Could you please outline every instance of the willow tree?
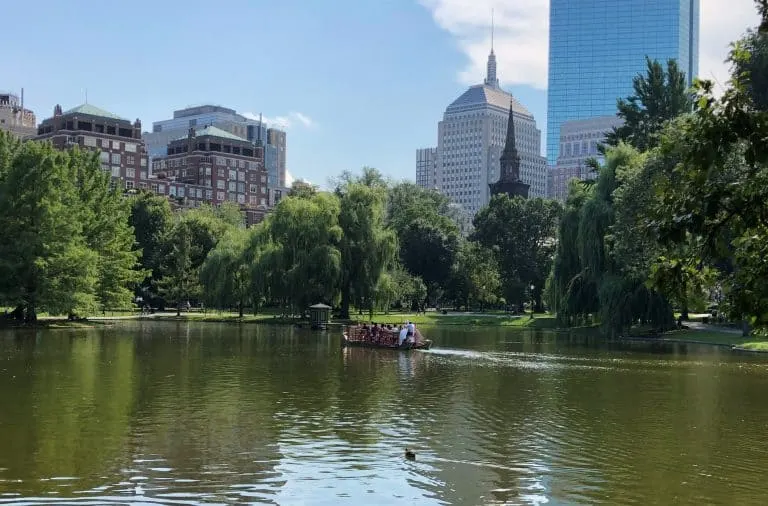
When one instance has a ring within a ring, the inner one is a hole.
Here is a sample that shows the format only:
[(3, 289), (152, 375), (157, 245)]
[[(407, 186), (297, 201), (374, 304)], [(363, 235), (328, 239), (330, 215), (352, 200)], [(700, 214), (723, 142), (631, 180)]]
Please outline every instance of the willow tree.
[(636, 238), (642, 232), (633, 227), (630, 218), (637, 209), (630, 204), (637, 203), (637, 198), (629, 198), (627, 190), (641, 187), (641, 181), (636, 180), (646, 157), (624, 143), (608, 150), (605, 165), (601, 168), (597, 181), (586, 189), (573, 185), (564, 217), (559, 230), (559, 243), (550, 284), (550, 297), (554, 300), (559, 319), (564, 323), (571, 324), (584, 320), (591, 314), (596, 314), (608, 334), (617, 335), (635, 323), (649, 324), (657, 329), (665, 329), (672, 325), (672, 307), (660, 293), (646, 286), (650, 273), (649, 267), (656, 250), (639, 253), (639, 258), (632, 257), (642, 242)]
[(269, 251), (262, 260), (279, 274), (282, 279), (277, 297), (295, 312), (305, 310), (307, 306), (317, 302), (334, 303), (338, 294), (341, 269), (341, 254), (338, 247), (343, 233), (338, 221), (340, 211), (339, 200), (335, 195), (323, 192), (318, 192), (312, 195), (287, 197), (280, 202), (269, 218), (267, 243), (271, 244)]
[(385, 227), (387, 188), (377, 171), (366, 167), (361, 177), (357, 178), (350, 176), (335, 189), (340, 201), (339, 224), (343, 233), (338, 247), (341, 254), (341, 275), (340, 279), (341, 299), (341, 318), (349, 318), (350, 303), (354, 302), (358, 308), (367, 307), (371, 316), (375, 307), (377, 293), (386, 293), (378, 289), (380, 277), (394, 261), (397, 248), (396, 238), (392, 230)]
[(229, 231), (208, 254), (200, 269), (200, 278), (202, 285), (204, 299), (209, 306), (221, 309), (236, 306), (240, 318), (244, 317), (244, 309), (250, 300), (252, 291), (251, 262), (249, 258), (249, 251), (250, 233), (244, 229), (235, 228)]

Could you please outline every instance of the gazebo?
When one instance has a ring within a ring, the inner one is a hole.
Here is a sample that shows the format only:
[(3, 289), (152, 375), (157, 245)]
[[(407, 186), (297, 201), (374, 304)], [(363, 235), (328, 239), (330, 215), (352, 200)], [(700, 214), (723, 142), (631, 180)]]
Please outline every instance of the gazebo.
[(325, 329), (330, 320), (331, 307), (322, 303), (318, 303), (309, 307), (310, 319), (310, 325), (312, 329)]

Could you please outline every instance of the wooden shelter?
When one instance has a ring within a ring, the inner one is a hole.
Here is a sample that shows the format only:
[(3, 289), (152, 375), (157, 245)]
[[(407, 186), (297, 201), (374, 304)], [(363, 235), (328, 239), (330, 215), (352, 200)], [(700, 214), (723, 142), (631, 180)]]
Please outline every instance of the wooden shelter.
[(322, 303), (318, 303), (309, 307), (310, 319), (310, 324), (312, 329), (325, 329), (330, 321), (331, 307)]

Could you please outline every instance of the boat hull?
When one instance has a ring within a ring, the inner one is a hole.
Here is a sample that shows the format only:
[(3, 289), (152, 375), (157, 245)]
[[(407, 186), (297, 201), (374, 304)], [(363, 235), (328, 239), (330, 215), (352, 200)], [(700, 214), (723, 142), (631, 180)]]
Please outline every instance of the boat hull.
[(409, 343), (407, 342), (400, 346), (364, 341), (349, 340), (345, 335), (342, 339), (342, 347), (351, 347), (372, 348), (396, 350), (400, 351), (413, 350), (429, 350), (433, 342), (430, 340), (424, 340), (417, 343)]

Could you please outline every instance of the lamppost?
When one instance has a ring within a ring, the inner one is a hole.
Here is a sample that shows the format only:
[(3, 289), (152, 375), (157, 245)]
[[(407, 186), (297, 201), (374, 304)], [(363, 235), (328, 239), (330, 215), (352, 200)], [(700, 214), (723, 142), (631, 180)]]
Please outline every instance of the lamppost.
[(535, 287), (532, 283), (529, 288), (530, 288), (531, 304), (531, 313), (530, 318), (533, 319), (534, 317), (535, 302), (534, 291)]

